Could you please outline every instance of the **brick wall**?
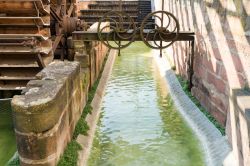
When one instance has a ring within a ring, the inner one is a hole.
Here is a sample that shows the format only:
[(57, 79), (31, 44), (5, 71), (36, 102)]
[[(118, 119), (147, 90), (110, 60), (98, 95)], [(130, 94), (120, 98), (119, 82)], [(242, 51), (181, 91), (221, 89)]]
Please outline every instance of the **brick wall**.
[(234, 118), (231, 120), (236, 124), (235, 127), (235, 132), (233, 132), (234, 136), (233, 135), (234, 145), (234, 153), (238, 161), (239, 166), (249, 166), (250, 164), (250, 144), (249, 146), (250, 130), (250, 93), (240, 89), (237, 89), (233, 90), (233, 99), (234, 107), (233, 112)]
[[(250, 71), (250, 1), (246, 0), (194, 0), (169, 0), (165, 2), (165, 10), (166, 10), (174, 14), (179, 20), (182, 31), (194, 31), (196, 34), (196, 43), (193, 81), (194, 87), (192, 88), (192, 92), (200, 101), (202, 105), (216, 117), (221, 124), (226, 125), (227, 113), (229, 109), (229, 100), (232, 89), (249, 87)], [(176, 67), (176, 72), (186, 77), (188, 69), (187, 62), (188, 57), (187, 50), (187, 43), (182, 42), (178, 42), (168, 50), (172, 62)], [(156, 9), (161, 9), (161, 5), (157, 2)]]
[[(250, 0), (165, 0), (165, 10), (171, 12), (178, 18), (180, 25), (182, 31), (194, 31), (196, 35), (194, 67), (193, 84), (192, 93), (201, 103), (223, 126), (226, 126), (227, 135), (235, 152), (239, 153), (239, 148), (237, 136), (237, 124), (235, 120), (235, 102), (233, 102), (234, 95), (233, 90), (238, 89), (249, 88), (250, 76)], [(176, 67), (176, 73), (181, 75), (187, 79), (189, 70), (187, 63), (189, 56), (187, 51), (188, 49), (188, 44), (184, 42), (176, 42), (172, 47), (167, 49), (168, 57), (173, 65)], [(155, 1), (155, 6), (156, 10), (161, 10), (161, 3)], [(245, 129), (239, 132), (247, 132)]]

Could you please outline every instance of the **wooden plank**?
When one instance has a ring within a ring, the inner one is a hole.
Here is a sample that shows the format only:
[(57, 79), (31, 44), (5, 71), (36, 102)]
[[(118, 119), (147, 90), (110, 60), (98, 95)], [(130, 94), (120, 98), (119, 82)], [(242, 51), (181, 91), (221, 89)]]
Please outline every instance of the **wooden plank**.
[(25, 85), (13, 84), (10, 84), (6, 85), (0, 85), (0, 90), (3, 91), (11, 91), (22, 90), (26, 88), (26, 86)]
[(56, 38), (54, 42), (53, 43), (53, 47), (52, 48), (53, 52), (55, 52), (63, 36), (64, 35), (59, 35), (57, 36), (56, 37)]
[(0, 80), (6, 80), (4, 81), (9, 80), (34, 80), (37, 78), (35, 77), (22, 77), (16, 76), (18, 77), (8, 76), (0, 76)]
[(46, 67), (44, 62), (40, 54), (38, 54), (37, 57), (37, 62), (40, 68), (45, 68)]

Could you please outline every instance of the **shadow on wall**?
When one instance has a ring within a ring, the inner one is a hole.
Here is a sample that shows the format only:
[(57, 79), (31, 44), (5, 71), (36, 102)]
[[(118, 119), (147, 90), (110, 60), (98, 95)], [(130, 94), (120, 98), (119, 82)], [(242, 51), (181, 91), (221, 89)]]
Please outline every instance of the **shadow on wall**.
[[(250, 21), (246, 21), (249, 16), (246, 11), (246, 5), (249, 9), (249, 2), (236, 1), (228, 2), (214, 1), (210, 3), (206, 1), (189, 1), (179, 0), (181, 1), (170, 0), (166, 5), (168, 10), (174, 14), (178, 18), (183, 31), (194, 30), (196, 34), (196, 45), (194, 84), (193, 93), (201, 99), (201, 103), (225, 126), (229, 102), (230, 89), (248, 87), (249, 83), (250, 73), (248, 72), (249, 65), (246, 63), (250, 60), (248, 55), (250, 52), (249, 44), (250, 38), (246, 36), (249, 28)], [(179, 73), (183, 75), (187, 75), (187, 67), (186, 63), (187, 59), (186, 48), (186, 44), (179, 42), (173, 46), (173, 60)]]
[[(250, 0), (232, 0), (228, 1), (216, 0), (210, 1), (212, 0), (169, 0), (165, 2), (165, 9), (174, 14), (179, 20), (182, 31), (195, 31), (196, 35), (196, 44), (194, 68), (193, 85), (192, 92), (206, 109), (223, 125), (227, 127), (227, 134), (231, 143), (236, 151), (240, 149), (237, 143), (237, 135), (239, 135), (236, 130), (238, 126), (234, 112), (235, 108), (235, 103), (232, 99), (235, 94), (233, 89), (249, 89), (250, 71)], [(170, 54), (172, 61), (175, 65), (178, 73), (186, 77), (186, 79), (188, 70), (187, 66), (188, 54), (184, 51), (188, 49), (186, 44), (183, 42), (178, 42), (173, 45), (172, 49), (168, 50)], [(244, 152), (249, 154), (249, 150)]]
[(250, 92), (240, 89), (234, 89), (233, 92), (233, 105), (234, 107), (232, 113), (230, 113), (234, 115), (231, 120), (235, 122), (235, 131), (233, 137), (235, 143), (237, 143), (237, 146), (233, 145), (234, 147), (234, 155), (237, 156), (238, 161), (240, 166), (246, 166), (250, 165), (250, 153), (249, 142), (250, 130), (249, 132), (250, 126)]

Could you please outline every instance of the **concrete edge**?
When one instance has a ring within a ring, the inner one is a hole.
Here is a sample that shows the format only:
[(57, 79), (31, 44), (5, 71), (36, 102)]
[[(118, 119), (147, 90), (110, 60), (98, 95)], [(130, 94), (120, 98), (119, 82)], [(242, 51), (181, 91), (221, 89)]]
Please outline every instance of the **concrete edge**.
[(94, 97), (91, 103), (92, 109), (93, 107), (92, 114), (88, 114), (86, 118), (87, 123), (90, 129), (89, 128), (88, 134), (87, 136), (81, 135), (78, 136), (77, 141), (82, 147), (82, 150), (77, 153), (79, 154), (78, 161), (78, 165), (81, 166), (86, 166), (87, 164), (88, 159), (91, 152), (92, 145), (95, 134), (96, 129), (100, 114), (101, 110), (101, 105), (104, 93), (105, 93), (106, 87), (112, 71), (114, 63), (116, 58), (117, 52), (116, 50), (111, 50), (109, 54), (98, 86)]
[[(175, 74), (172, 70), (168, 61), (166, 57), (160, 58), (158, 52), (154, 50), (153, 56), (156, 63), (160, 72), (161, 77), (163, 77), (166, 82), (169, 92), (174, 102), (175, 106), (182, 116), (187, 123), (196, 135), (201, 144), (204, 155), (205, 161), (207, 166), (217, 166), (228, 165), (223, 162), (228, 159), (232, 161), (231, 149), (228, 142), (226, 137), (221, 135), (219, 131), (208, 119), (191, 100), (185, 93), (182, 88)], [(233, 165), (233, 162), (229, 165)]]

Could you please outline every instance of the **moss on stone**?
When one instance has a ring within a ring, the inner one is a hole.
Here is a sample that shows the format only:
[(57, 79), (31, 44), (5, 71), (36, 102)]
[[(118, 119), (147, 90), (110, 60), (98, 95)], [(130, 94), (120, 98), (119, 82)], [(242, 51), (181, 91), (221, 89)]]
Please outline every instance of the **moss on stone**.
[[(89, 127), (85, 119), (86, 119), (87, 115), (92, 113), (92, 108), (91, 103), (93, 99), (95, 94), (102, 75), (103, 70), (106, 63), (107, 59), (108, 56), (106, 56), (104, 60), (103, 65), (98, 78), (90, 90), (88, 94), (88, 100), (86, 106), (85, 106), (82, 114), (76, 126), (73, 134), (73, 138), (69, 144), (67, 146), (62, 157), (61, 157), (59, 161), (58, 166), (75, 166), (77, 165), (78, 157), (78, 151), (82, 149), (81, 145), (76, 141), (77, 138), (79, 134), (87, 135), (87, 131), (89, 130)], [(108, 51), (107, 55), (110, 53)], [(87, 80), (82, 80), (85, 81)]]
[(58, 166), (77, 166), (78, 152), (78, 151), (82, 149), (83, 148), (79, 145), (80, 144), (75, 141), (77, 140), (72, 140), (68, 145), (65, 151), (63, 156), (61, 158), (58, 164)]
[(86, 135), (87, 135), (87, 131), (89, 130), (89, 127), (87, 123), (84, 119), (85, 118), (80, 118), (75, 128), (74, 134), (73, 135), (73, 139), (77, 139), (77, 138), (79, 134)]
[(7, 166), (20, 166), (20, 161), (18, 157), (14, 159), (7, 164)]

